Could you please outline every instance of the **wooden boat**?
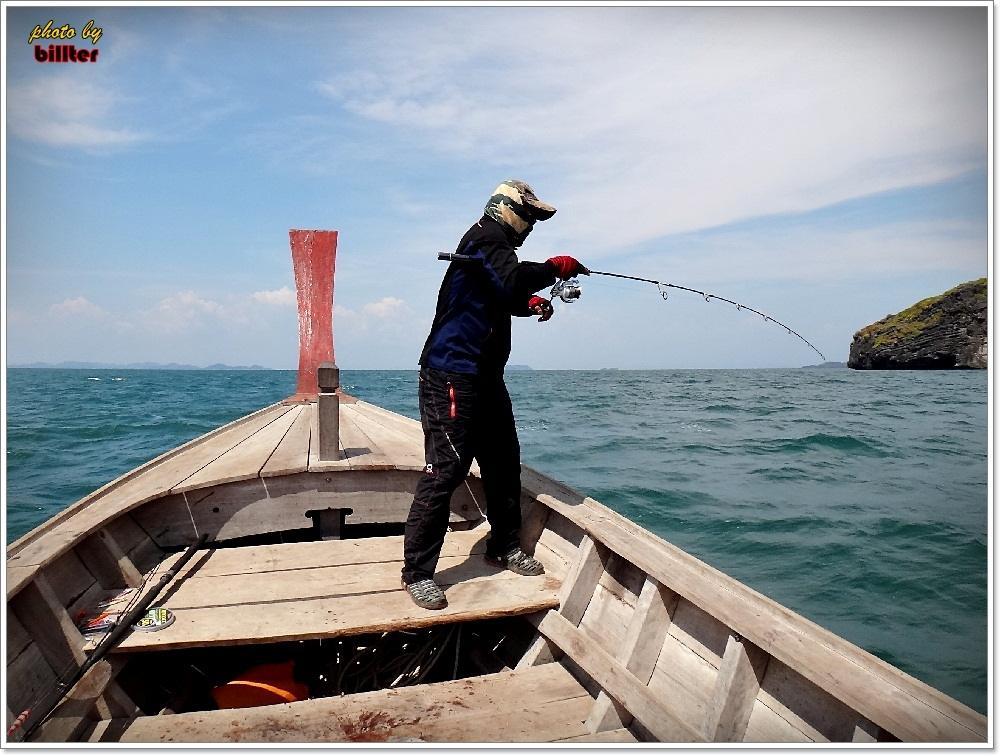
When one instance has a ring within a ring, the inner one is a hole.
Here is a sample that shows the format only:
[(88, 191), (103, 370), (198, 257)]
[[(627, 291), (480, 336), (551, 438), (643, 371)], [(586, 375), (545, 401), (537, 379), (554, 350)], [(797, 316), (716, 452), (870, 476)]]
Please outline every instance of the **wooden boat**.
[[(521, 577), (488, 565), (481, 557), (486, 529), (483, 492), (476, 467), (453, 501), (450, 525), (437, 575), (450, 601), (444, 611), (419, 610), (399, 587), (403, 523), (424, 461), (420, 423), (341, 393), (317, 391), (324, 379), (319, 363), (332, 356), (332, 336), (315, 323), (330, 312), (335, 232), (292, 232), (301, 321), (300, 392), (176, 448), (102, 487), (7, 547), (7, 740), (60, 741), (142, 743), (201, 742), (740, 742), (986, 742), (986, 717), (709, 566), (604, 506), (526, 466), (522, 471), (523, 545), (546, 565), (545, 576)], [(88, 670), (42, 725), (39, 701), (82, 665), (100, 640), (82, 635), (77, 620), (113, 590), (146, 591), (179, 560), (181, 551), (207, 532), (211, 543), (183, 565), (154, 603), (172, 610), (175, 621), (160, 632), (132, 632)], [(250, 707), (218, 707), (233, 684), (249, 695)]]

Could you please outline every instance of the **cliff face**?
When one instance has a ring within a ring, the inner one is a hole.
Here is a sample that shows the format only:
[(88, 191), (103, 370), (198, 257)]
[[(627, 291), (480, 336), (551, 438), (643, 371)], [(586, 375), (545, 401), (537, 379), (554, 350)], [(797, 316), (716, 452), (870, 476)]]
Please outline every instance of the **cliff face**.
[(906, 309), (859, 330), (854, 336), (850, 351), (848, 366), (855, 369), (914, 369), (987, 368), (987, 278), (981, 278), (958, 286), (940, 295), (923, 300)]

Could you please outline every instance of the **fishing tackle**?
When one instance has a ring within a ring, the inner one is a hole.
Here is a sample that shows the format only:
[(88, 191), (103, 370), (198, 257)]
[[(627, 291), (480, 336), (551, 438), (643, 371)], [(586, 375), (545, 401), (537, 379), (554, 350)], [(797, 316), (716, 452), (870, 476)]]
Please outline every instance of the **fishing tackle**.
[[(761, 316), (767, 322), (773, 323), (785, 329), (787, 333), (800, 339), (826, 362), (826, 358), (819, 349), (801, 335), (783, 323), (756, 309), (727, 298), (692, 288), (648, 278), (595, 270), (587, 270), (587, 274), (631, 280), (653, 284), (664, 301), (668, 301), (668, 289), (672, 288), (691, 292), (702, 296), (707, 304), (713, 299), (734, 305), (739, 312), (745, 310)], [(557, 281), (550, 291), (551, 300), (559, 299), (566, 303), (573, 303), (581, 297), (582, 290), (578, 279), (574, 278), (562, 281)], [(477, 261), (480, 259), (473, 256), (455, 253), (438, 252), (438, 260), (464, 263)]]
[(572, 303), (576, 301), (581, 297), (582, 293), (579, 281), (575, 277), (567, 280), (557, 281), (550, 291), (550, 299), (554, 300), (557, 298), (566, 303)]
[(696, 289), (643, 277), (633, 276), (602, 271), (590, 270), (590, 274), (644, 282), (655, 285), (662, 298), (666, 301), (668, 297), (667, 289), (672, 288), (691, 292), (702, 296), (707, 304), (713, 299), (734, 305), (738, 311), (746, 310), (760, 316), (767, 322), (771, 322), (785, 329), (787, 333), (798, 338), (813, 350), (826, 362), (826, 358), (819, 349), (801, 335), (783, 323), (758, 310), (725, 297), (709, 293)]

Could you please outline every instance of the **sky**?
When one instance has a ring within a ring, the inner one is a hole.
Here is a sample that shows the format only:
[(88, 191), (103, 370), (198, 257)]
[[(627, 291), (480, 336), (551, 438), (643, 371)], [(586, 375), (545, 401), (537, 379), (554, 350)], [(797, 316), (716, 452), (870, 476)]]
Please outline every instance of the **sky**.
[[(984, 7), (164, 7), (5, 7), (6, 332), (7, 364), (60, 361), (225, 363), (295, 368), (298, 343), (288, 229), (338, 229), (334, 322), (336, 359), (342, 369), (413, 369), (428, 331), (444, 267), (435, 252), (454, 249), (500, 180), (521, 178), (559, 212), (534, 230), (518, 254), (529, 261), (569, 253), (594, 269), (650, 277), (719, 294), (764, 311), (804, 335), (830, 360), (846, 361), (853, 333), (870, 323), (964, 281), (988, 275), (988, 8)], [(822, 361), (808, 346), (758, 316), (678, 290), (664, 303), (653, 286), (590, 276), (578, 302), (557, 305), (552, 321), (515, 320), (511, 361), (540, 369), (797, 367)], [(75, 46), (101, 50), (95, 63), (36, 63), (30, 31), (49, 20), (76, 28)], [(103, 31), (96, 44), (79, 36), (89, 20)]]

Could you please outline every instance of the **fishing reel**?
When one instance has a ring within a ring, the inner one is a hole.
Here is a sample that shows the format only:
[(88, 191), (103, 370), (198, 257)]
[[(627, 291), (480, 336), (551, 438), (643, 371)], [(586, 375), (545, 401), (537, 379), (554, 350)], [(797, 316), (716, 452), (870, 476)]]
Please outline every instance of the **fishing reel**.
[(550, 291), (550, 299), (554, 300), (558, 298), (566, 303), (573, 303), (581, 297), (582, 292), (578, 278), (572, 278), (567, 280), (557, 281)]

